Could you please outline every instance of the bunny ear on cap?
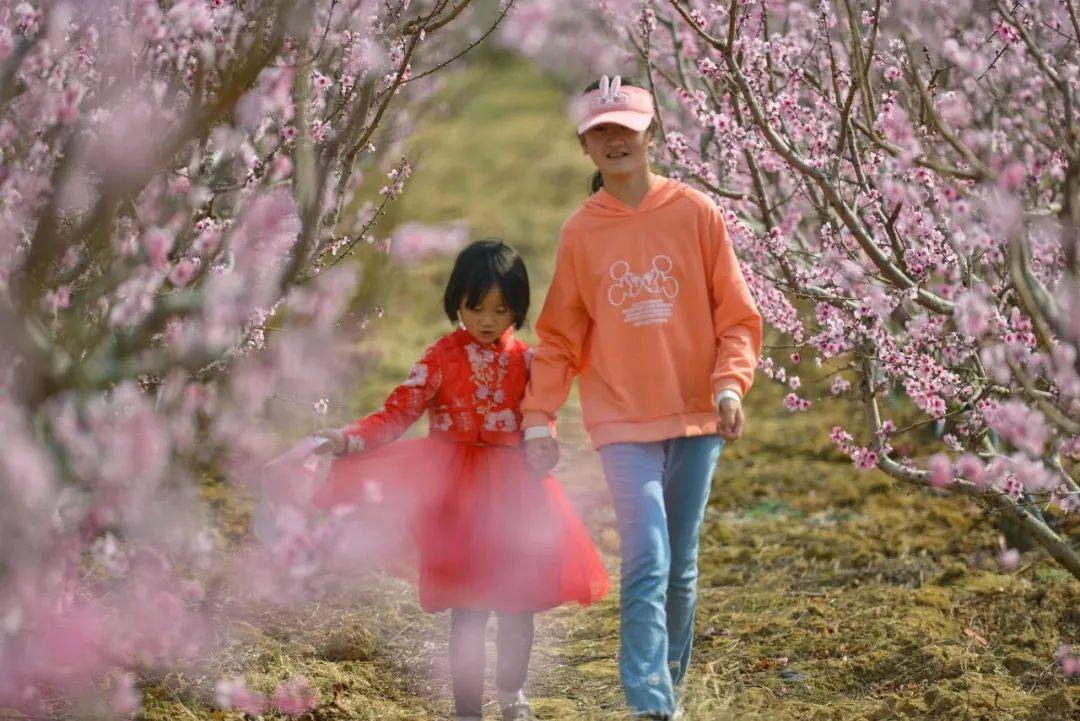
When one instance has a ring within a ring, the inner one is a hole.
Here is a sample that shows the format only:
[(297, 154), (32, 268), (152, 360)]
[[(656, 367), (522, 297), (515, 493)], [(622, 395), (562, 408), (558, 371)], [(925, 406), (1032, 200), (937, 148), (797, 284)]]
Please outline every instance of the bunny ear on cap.
[(571, 105), (571, 113), (574, 118), (579, 136), (590, 128), (603, 123), (612, 123), (624, 126), (640, 132), (648, 128), (655, 116), (652, 94), (646, 89), (630, 85), (623, 87), (620, 75), (610, 77), (605, 75), (600, 78), (599, 87), (586, 93)]

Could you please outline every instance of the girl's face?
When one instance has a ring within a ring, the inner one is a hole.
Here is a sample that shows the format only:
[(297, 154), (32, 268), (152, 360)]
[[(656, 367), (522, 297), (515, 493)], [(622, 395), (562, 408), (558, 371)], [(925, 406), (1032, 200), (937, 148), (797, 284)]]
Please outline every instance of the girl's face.
[(587, 130), (579, 139), (584, 152), (589, 156), (603, 175), (608, 177), (632, 174), (649, 167), (649, 150), (652, 144), (651, 130), (636, 131), (621, 125), (610, 123), (603, 123)]
[(458, 310), (459, 318), (467, 331), (477, 340), (483, 343), (492, 343), (499, 339), (502, 335), (513, 323), (513, 313), (497, 287), (493, 287), (475, 308), (468, 308), (464, 298)]

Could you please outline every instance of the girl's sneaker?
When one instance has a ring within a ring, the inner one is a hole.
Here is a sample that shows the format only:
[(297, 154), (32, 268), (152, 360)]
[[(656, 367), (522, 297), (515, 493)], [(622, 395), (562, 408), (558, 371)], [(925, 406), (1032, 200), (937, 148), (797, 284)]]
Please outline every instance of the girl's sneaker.
[(536, 721), (536, 717), (528, 703), (519, 703), (521, 702), (508, 705), (502, 707), (502, 717), (503, 721)]

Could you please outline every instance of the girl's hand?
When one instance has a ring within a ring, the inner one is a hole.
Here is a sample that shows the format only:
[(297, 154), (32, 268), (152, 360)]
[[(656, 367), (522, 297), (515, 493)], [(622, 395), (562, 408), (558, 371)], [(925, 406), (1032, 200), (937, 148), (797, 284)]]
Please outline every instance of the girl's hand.
[(547, 473), (558, 463), (560, 455), (558, 443), (554, 437), (546, 437), (532, 439), (525, 442), (525, 453), (528, 464), (539, 473)]
[(726, 440), (732, 441), (740, 438), (743, 430), (744, 418), (741, 402), (733, 398), (723, 398), (720, 403), (718, 410), (720, 420), (717, 434)]
[(323, 429), (318, 431), (315, 435), (319, 437), (327, 439), (331, 443), (322, 445), (319, 450), (320, 453), (330, 453), (339, 454), (344, 453), (347, 447), (346, 439), (343, 432), (338, 429)]

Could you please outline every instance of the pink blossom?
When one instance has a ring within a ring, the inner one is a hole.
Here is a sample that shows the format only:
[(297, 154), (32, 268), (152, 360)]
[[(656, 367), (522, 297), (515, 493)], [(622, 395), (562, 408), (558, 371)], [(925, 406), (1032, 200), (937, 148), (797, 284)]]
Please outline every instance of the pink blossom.
[(412, 171), (410, 164), (403, 159), (399, 166), (391, 170), (388, 174), (391, 183), (385, 186), (380, 189), (380, 194), (392, 199), (398, 197), (404, 189), (404, 185)]
[(327, 138), (332, 127), (328, 123), (318, 120), (313, 120), (311, 125), (312, 133), (312, 137), (315, 142), (321, 142)]
[(1055, 657), (1061, 668), (1065, 676), (1070, 677), (1080, 674), (1080, 656), (1068, 644), (1061, 644), (1055, 653)]
[(1002, 169), (998, 178), (998, 186), (1005, 190), (1011, 191), (1019, 187), (1027, 178), (1027, 170), (1024, 164), (1019, 162), (1015, 162), (1009, 164)]
[(885, 136), (892, 142), (904, 148), (911, 157), (921, 150), (909, 121), (906, 111), (896, 103), (889, 103), (883, 107), (878, 117), (877, 124)]
[(939, 488), (950, 485), (953, 481), (953, 474), (951, 461), (947, 455), (939, 453), (931, 456), (928, 462), (929, 481), (932, 486)]
[(855, 439), (840, 426), (834, 426), (831, 431), (830, 436), (832, 442), (838, 446), (842, 451), (848, 452), (851, 446), (851, 442)]
[(307, 712), (315, 707), (316, 703), (315, 693), (306, 679), (302, 677), (295, 677), (289, 681), (279, 684), (273, 696), (273, 704), (276, 709), (288, 715), (296, 715)]
[(880, 319), (885, 319), (891, 314), (896, 305), (896, 301), (882, 288), (876, 285), (872, 285), (864, 292), (863, 297), (862, 304), (864, 312)]
[(168, 255), (173, 245), (174, 239), (172, 233), (161, 227), (152, 227), (142, 236), (142, 244), (150, 260), (152, 267), (156, 270), (163, 270), (168, 262)]
[(261, 714), (267, 706), (267, 699), (265, 695), (249, 690), (244, 680), (239, 678), (220, 680), (215, 684), (215, 698), (218, 706), (224, 709), (237, 709), (249, 714)]
[(1023, 494), (1024, 489), (1022, 484), (1012, 473), (1005, 476), (1003, 485), (1006, 492), (1008, 494), (1015, 500), (1019, 501)]
[(1004, 20), (999, 18), (995, 21), (994, 26), (996, 32), (999, 38), (1009, 44), (1014, 43), (1019, 40), (1019, 35), (1018, 31)]
[(878, 456), (876, 452), (870, 449), (862, 447), (857, 447), (851, 450), (851, 456), (856, 467), (862, 470), (870, 470), (876, 468), (878, 463)]
[(784, 400), (784, 406), (790, 411), (803, 411), (808, 410), (812, 403), (807, 399), (803, 399), (794, 393), (789, 393)]
[(22, 29), (29, 34), (32, 28), (41, 19), (41, 12), (37, 10), (28, 2), (21, 2), (15, 8), (15, 14)]
[(1020, 400), (1008, 400), (987, 413), (987, 423), (1004, 438), (1021, 450), (1033, 456), (1041, 456), (1049, 432), (1049, 428), (1042, 413), (1029, 407)]
[(402, 264), (411, 264), (432, 256), (455, 253), (467, 244), (469, 237), (468, 227), (463, 221), (443, 226), (431, 226), (414, 223), (404, 224), (395, 230), (390, 242), (391, 257)]
[(948, 91), (938, 100), (937, 111), (944, 121), (954, 128), (964, 128), (971, 123), (973, 114), (969, 104), (963, 95), (954, 91)]
[(44, 307), (50, 312), (54, 313), (60, 310), (70, 307), (70, 289), (66, 284), (46, 292), (44, 299)]
[(1011, 471), (1024, 489), (1037, 492), (1051, 489), (1054, 485), (1053, 478), (1041, 461), (1030, 458), (1020, 454), (1010, 455)]
[(979, 486), (983, 485), (984, 477), (984, 470), (982, 461), (976, 455), (969, 453), (964, 453), (956, 460), (956, 472), (962, 477)]
[(291, 176), (293, 169), (293, 165), (291, 159), (284, 155), (278, 155), (272, 162), (270, 168), (270, 179), (275, 182), (279, 182)]
[(968, 291), (957, 299), (955, 309), (955, 317), (958, 328), (969, 336), (980, 337), (990, 329), (991, 310), (984, 300), (983, 294), (975, 291)]
[(998, 344), (983, 347), (980, 351), (979, 356), (990, 375), (995, 381), (1001, 384), (1007, 384), (1012, 376), (1012, 372), (1008, 364), (1006, 359), (1008, 351), (1004, 345)]
[(701, 75), (715, 79), (720, 79), (722, 74), (720, 68), (714, 61), (709, 58), (702, 58), (698, 64), (698, 70)]
[(312, 73), (312, 84), (318, 92), (323, 92), (331, 86), (333, 81), (328, 77), (316, 71)]
[(169, 190), (173, 195), (182, 196), (188, 193), (191, 188), (191, 181), (189, 177), (181, 175), (173, 176), (169, 181)]
[(213, 18), (208, 8), (203, 0), (179, 0), (169, 11), (166, 16), (170, 26), (176, 33), (181, 34), (191, 31), (197, 34), (203, 35), (209, 33), (213, 25)]
[(1013, 548), (1002, 550), (997, 556), (997, 562), (1002, 569), (1008, 571), (1015, 570), (1019, 564), (1020, 558), (1020, 554), (1018, 550)]
[(129, 672), (120, 675), (116, 683), (111, 704), (111, 711), (120, 716), (127, 716), (138, 710), (141, 698), (135, 682), (135, 676)]
[(178, 287), (186, 286), (197, 273), (201, 265), (200, 258), (195, 258), (186, 257), (179, 260), (174, 266), (169, 275), (169, 280)]
[(1072, 493), (1062, 496), (1058, 502), (1059, 508), (1067, 515), (1080, 511), (1080, 494)]
[(57, 119), (61, 124), (70, 125), (74, 125), (78, 119), (78, 112), (79, 92), (78, 88), (68, 88), (63, 91), (62, 102), (57, 114)]

